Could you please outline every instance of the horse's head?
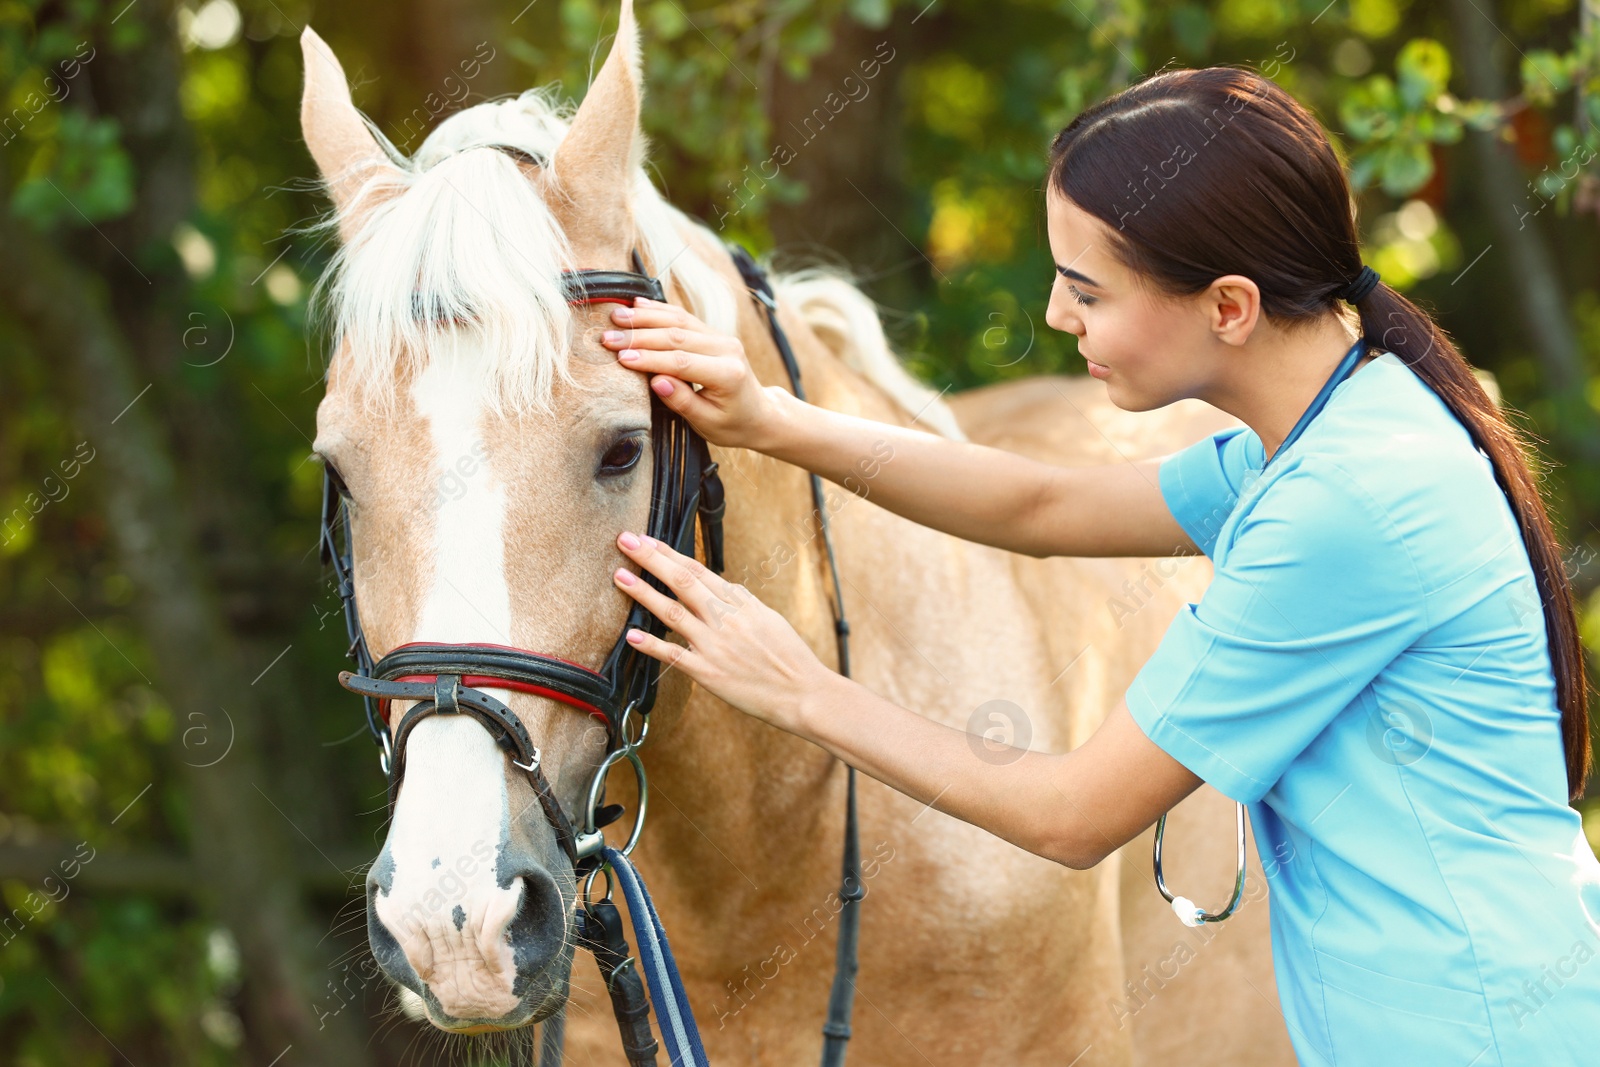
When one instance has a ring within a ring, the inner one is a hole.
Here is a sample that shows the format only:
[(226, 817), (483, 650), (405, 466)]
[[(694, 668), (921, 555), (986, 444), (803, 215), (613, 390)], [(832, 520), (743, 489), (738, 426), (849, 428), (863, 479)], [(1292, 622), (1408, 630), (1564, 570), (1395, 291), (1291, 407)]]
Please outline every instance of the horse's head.
[[(369, 646), (375, 656), (410, 642), (490, 644), (540, 651), (598, 670), (619, 638), (629, 605), (609, 576), (624, 561), (613, 540), (622, 529), (643, 530), (650, 511), (652, 418), (647, 382), (598, 343), (611, 305), (568, 306), (560, 272), (580, 268), (629, 270), (633, 249), (675, 294), (717, 328), (733, 328), (734, 292), (685, 245), (676, 214), (656, 193), (640, 166), (638, 42), (630, 4), (625, 1), (614, 46), (570, 124), (542, 91), (476, 105), (443, 122), (408, 161), (355, 110), (341, 66), (323, 41), (307, 29), (302, 130), (333, 200), (341, 246), (317, 292), (334, 317), (336, 341), (314, 446), (347, 486), (356, 596)], [(386, 842), (367, 879), (371, 947), (388, 976), (421, 997), (434, 1024), (458, 1032), (512, 1027), (545, 1017), (563, 1002), (572, 956), (573, 871), (528, 780), (479, 724), (460, 714), (421, 721), (406, 740), (405, 769)], [(545, 697), (482, 686), (510, 707), (541, 751), (543, 772), (567, 812), (578, 813), (607, 736), (599, 721)], [(389, 713), (393, 725), (412, 703), (395, 699)]]

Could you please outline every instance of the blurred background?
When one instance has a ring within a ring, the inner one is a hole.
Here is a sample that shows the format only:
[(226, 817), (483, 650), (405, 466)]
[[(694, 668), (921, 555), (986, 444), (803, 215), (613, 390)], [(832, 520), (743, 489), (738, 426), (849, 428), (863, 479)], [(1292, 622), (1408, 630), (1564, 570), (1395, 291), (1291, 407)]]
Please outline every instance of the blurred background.
[[(300, 30), (310, 23), (343, 58), (357, 105), (408, 152), (449, 112), (552, 81), (580, 97), (616, 23), (615, 5), (587, 0), (401, 0), (381, 6), (278, 0), (0, 0), (0, 1011), (0, 1065), (256, 1065), (468, 1062), (467, 1053), (398, 1014), (366, 951), (360, 878), (382, 839), (383, 783), (356, 701), (334, 683), (345, 646), (337, 596), (315, 553), (320, 466), (309, 458), (326, 339), (306, 320), (306, 295), (331, 249), (292, 232), (325, 210), (299, 130)], [(756, 251), (850, 267), (882, 307), (890, 334), (923, 379), (956, 390), (1025, 375), (1082, 372), (1071, 339), (1043, 327), (1052, 272), (1040, 197), (1048, 139), (1082, 107), (1165, 66), (1248, 65), (1280, 83), (1319, 114), (1354, 170), (1368, 259), (1387, 281), (1433, 307), (1472, 363), (1495, 374), (1513, 416), (1536, 436), (1593, 652), (1600, 643), (1600, 14), (1571, 0), (852, 0), (821, 3), (640, 0), (652, 170), (671, 201)], [(1600, 805), (1590, 805), (1590, 840), (1600, 841)]]

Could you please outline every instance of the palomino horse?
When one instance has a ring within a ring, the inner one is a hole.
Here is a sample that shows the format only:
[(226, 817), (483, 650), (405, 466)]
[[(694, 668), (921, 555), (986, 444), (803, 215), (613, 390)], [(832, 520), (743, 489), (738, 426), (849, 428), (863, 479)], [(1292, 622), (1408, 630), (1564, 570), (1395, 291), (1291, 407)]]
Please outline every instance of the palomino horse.
[[(355, 109), (338, 59), (308, 28), (302, 129), (334, 204), (342, 246), (318, 288), (338, 326), (315, 447), (349, 486), (356, 594), (374, 655), (411, 641), (491, 643), (538, 650), (597, 668), (616, 640), (628, 605), (611, 580), (617, 531), (641, 528), (648, 512), (650, 402), (645, 380), (598, 344), (608, 306), (567, 306), (558, 281), (563, 268), (628, 269), (634, 248), (674, 301), (741, 339), (763, 383), (788, 381), (762, 320), (717, 236), (665, 202), (644, 174), (637, 28), (626, 1), (611, 52), (571, 118), (540, 91), (453, 114), (406, 160)], [(1148, 836), (1088, 872), (1063, 868), (866, 779), (859, 797), (866, 886), (851, 1061), (858, 1064), (1130, 1064), (1179, 1053), (1188, 1064), (1291, 1064), (1274, 1000), (1261, 864), (1252, 864), (1248, 906), (1222, 927), (1185, 930), (1160, 900), (1148, 872)], [(714, 1063), (815, 1063), (832, 967), (846, 768), (823, 751), (740, 714), (669, 670), (663, 680), (645, 755), (654, 795), (637, 863), (649, 880)], [(1078, 746), (1115, 702), (1181, 603), (1198, 597), (1210, 573), (1205, 559), (1033, 559), (954, 539), (830, 487), (842, 585), (854, 625), (855, 678), (937, 721), (982, 732), (997, 719), (1034, 748)], [(463, 1033), (509, 1030), (545, 1018), (570, 1001), (567, 1053), (571, 1063), (621, 1063), (618, 1039), (593, 965), (573, 959), (574, 875), (524, 777), (477, 724), (453, 714), (417, 725), (387, 839), (367, 878), (369, 929), (377, 962), (437, 1028)], [(1138, 416), (1115, 410), (1092, 379), (1045, 378), (963, 394), (947, 406), (898, 367), (867, 298), (843, 281), (813, 275), (777, 279), (781, 311), (813, 402), (890, 423), (921, 426), (1067, 463), (1124, 462), (1172, 451), (1225, 423), (1197, 401)], [(750, 451), (713, 449), (727, 490), (726, 570), (789, 619), (828, 663), (834, 654), (826, 565), (803, 471)], [(529, 693), (499, 691), (542, 750), (544, 772), (570, 811), (601, 757), (603, 732), (569, 707)], [(1170, 819), (1172, 880), (1194, 896), (1232, 886), (1231, 805), (1202, 788)], [(613, 798), (633, 807), (633, 782), (613, 777)]]

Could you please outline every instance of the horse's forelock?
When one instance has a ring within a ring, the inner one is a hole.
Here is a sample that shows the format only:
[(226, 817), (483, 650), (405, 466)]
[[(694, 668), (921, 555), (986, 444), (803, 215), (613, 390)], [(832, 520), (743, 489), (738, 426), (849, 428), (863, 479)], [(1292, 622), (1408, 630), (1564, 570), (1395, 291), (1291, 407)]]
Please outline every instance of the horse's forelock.
[[(575, 264), (558, 221), (512, 155), (486, 146), (506, 145), (536, 159), (550, 159), (567, 130), (570, 113), (550, 87), (464, 109), (440, 124), (409, 159), (397, 159), (400, 188), (346, 207), (368, 213), (352, 240), (339, 248), (314, 290), (314, 301), (332, 323), (336, 350), (347, 340), (347, 378), (370, 405), (386, 409), (394, 400), (396, 381), (420, 373), (434, 353), (449, 351), (455, 318), (483, 330), (495, 402), (513, 410), (547, 410), (556, 380), (568, 380), (571, 315), (560, 284), (560, 272), (591, 264)], [(637, 245), (647, 269), (673, 285), (689, 308), (716, 330), (736, 330), (735, 296), (725, 280), (685, 244), (682, 225), (695, 225), (662, 198), (641, 166), (634, 169), (633, 205)]]

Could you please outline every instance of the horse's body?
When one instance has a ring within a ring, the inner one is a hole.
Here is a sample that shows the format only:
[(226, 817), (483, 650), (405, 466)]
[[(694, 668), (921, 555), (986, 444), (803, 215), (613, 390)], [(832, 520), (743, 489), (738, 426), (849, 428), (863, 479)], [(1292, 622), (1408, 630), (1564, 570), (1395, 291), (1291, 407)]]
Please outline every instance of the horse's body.
[[(643, 377), (620, 366), (594, 342), (606, 309), (557, 306), (554, 266), (624, 269), (637, 246), (672, 298), (739, 336), (762, 383), (788, 382), (765, 326), (716, 236), (653, 198), (635, 150), (639, 85), (632, 8), (625, 3), (617, 42), (571, 126), (535, 101), (482, 104), (447, 120), (408, 164), (381, 150), (355, 112), (336, 59), (308, 30), (305, 134), (334, 198), (349, 257), (340, 263), (341, 338), (319, 419), (318, 448), (351, 485), (356, 595), (376, 655), (407, 641), (492, 642), (552, 652), (594, 667), (614, 643), (625, 609), (610, 580), (618, 529), (643, 529), (649, 477), (597, 475), (594, 457), (649, 419)], [(866, 881), (852, 1064), (1132, 1064), (1179, 1052), (1186, 1063), (1243, 1066), (1292, 1063), (1273, 991), (1261, 868), (1253, 866), (1253, 903), (1219, 930), (1185, 931), (1161, 901), (1148, 875), (1148, 835), (1089, 872), (1063, 868), (863, 778), (859, 812)], [(815, 1063), (834, 958), (846, 768), (822, 750), (747, 717), (667, 671), (644, 750), (652, 797), (638, 860), (669, 933), (713, 1063)], [(1149, 654), (1180, 603), (1198, 598), (1210, 572), (1206, 560), (1033, 559), (946, 537), (831, 486), (828, 492), (852, 634), (853, 677), (882, 695), (938, 721), (1040, 749), (1067, 750), (1085, 741)], [(576, 885), (523, 781), (476, 723), (438, 716), (415, 729), (388, 839), (369, 877), (369, 922), (379, 963), (440, 1028), (469, 1032), (520, 1027), (560, 1009), (570, 981), (566, 1055), (572, 1064), (621, 1064), (617, 1034), (592, 961), (572, 954), (570, 915)], [(840, 284), (778, 279), (781, 311), (813, 403), (896, 424), (918, 423), (1059, 463), (1113, 463), (1173, 451), (1224, 423), (1219, 413), (1195, 402), (1136, 416), (1114, 409), (1097, 381), (1049, 378), (976, 391), (944, 405), (897, 368), (864, 297)], [(835, 656), (826, 564), (804, 472), (754, 452), (714, 448), (727, 491), (726, 572), (786, 616), (827, 663)], [(1231, 806), (1202, 788), (1172, 816), (1172, 879), (1207, 903), (1232, 884)], [(541, 697), (509, 692), (505, 698), (540, 746), (557, 796), (573, 811), (601, 752), (584, 717)], [(478, 315), (504, 332), (456, 344), (471, 332), (410, 333), (413, 303), (448, 318)], [(480, 145), (508, 143), (545, 162), (517, 167)], [(633, 806), (633, 782), (615, 775), (609, 798)], [(519, 365), (496, 348), (507, 336), (534, 354)], [(559, 328), (531, 319), (511, 278)]]

